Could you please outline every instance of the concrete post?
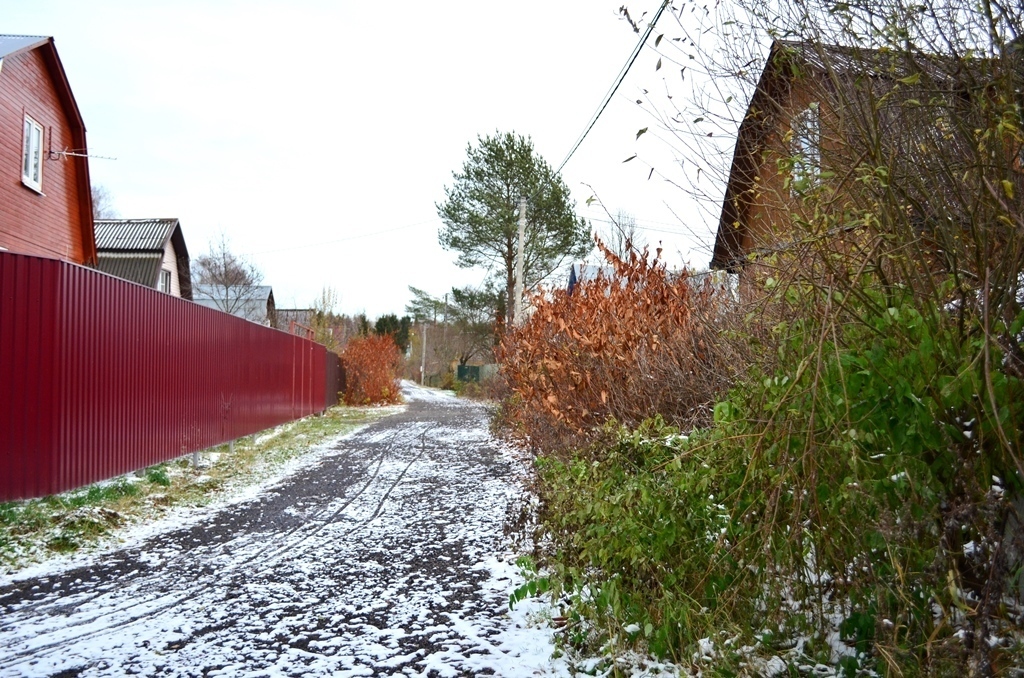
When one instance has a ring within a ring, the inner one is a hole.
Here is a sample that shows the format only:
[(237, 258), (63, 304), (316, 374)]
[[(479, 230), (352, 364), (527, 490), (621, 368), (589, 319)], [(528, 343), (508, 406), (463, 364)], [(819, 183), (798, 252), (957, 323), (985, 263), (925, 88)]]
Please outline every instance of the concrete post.
[(527, 198), (524, 196), (520, 198), (519, 209), (518, 229), (514, 300), (513, 320), (517, 325), (522, 323), (522, 309), (524, 289), (524, 256)]

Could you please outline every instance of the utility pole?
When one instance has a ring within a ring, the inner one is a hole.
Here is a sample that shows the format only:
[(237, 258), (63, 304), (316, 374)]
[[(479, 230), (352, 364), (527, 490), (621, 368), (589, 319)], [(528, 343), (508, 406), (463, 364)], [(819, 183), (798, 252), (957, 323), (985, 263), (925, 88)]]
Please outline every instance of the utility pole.
[(513, 316), (513, 320), (517, 325), (522, 323), (522, 304), (524, 289), (524, 256), (526, 217), (527, 200), (525, 196), (521, 196), (519, 204), (518, 237), (517, 242), (517, 252), (515, 276), (514, 305)]
[(424, 319), (422, 326), (423, 329), (422, 334), (422, 347), (421, 370), (421, 386), (426, 384), (425, 383), (426, 348), (427, 339), (426, 322)]
[(443, 327), (442, 348), (443, 351), (447, 351), (448, 344), (447, 343), (447, 337), (448, 321), (447, 317), (448, 313), (448, 295), (446, 292), (445, 297), (445, 305), (443, 319), (444, 323)]

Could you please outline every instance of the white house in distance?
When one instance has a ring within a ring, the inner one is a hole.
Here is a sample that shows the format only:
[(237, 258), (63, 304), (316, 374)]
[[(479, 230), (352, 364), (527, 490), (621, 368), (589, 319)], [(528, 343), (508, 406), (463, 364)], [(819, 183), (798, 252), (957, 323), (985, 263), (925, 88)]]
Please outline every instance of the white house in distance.
[(192, 292), (189, 257), (179, 221), (172, 219), (99, 219), (94, 222), (97, 256), (97, 268), (101, 271), (172, 295), (191, 300)]
[(271, 286), (259, 285), (244, 285), (230, 286), (211, 284), (213, 285), (198, 285), (193, 300), (197, 304), (218, 310), (269, 327), (277, 327), (276, 307)]

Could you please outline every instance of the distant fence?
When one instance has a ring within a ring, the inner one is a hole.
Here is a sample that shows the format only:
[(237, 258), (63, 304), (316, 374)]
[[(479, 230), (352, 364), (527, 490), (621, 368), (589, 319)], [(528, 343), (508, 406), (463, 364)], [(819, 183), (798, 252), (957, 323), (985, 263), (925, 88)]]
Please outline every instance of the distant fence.
[(486, 381), (495, 377), (498, 371), (498, 366), (495, 364), (488, 364), (476, 366), (474, 365), (460, 365), (457, 366), (456, 378), (460, 381), (465, 382), (477, 382)]
[(79, 266), (45, 258), (0, 252), (0, 500), (45, 496), (165, 461), (323, 410), (336, 403), (341, 375), (337, 357), (316, 343)]

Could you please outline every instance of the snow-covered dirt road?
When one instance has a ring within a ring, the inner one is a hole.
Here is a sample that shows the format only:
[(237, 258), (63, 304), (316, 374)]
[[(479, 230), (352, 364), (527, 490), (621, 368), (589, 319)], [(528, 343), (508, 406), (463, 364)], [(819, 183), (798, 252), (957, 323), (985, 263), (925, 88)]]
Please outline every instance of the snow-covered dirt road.
[(546, 675), (562, 672), (550, 664), (550, 633), (522, 625), (522, 614), (509, 615), (507, 603), (514, 572), (501, 535), (508, 501), (519, 493), (512, 461), (487, 434), (486, 414), (480, 406), (407, 385), (408, 409), (334, 443), (311, 464), (254, 498), (203, 513), (183, 527), (156, 533), (123, 549), (95, 556), (82, 567), (0, 582), (0, 676), (216, 675), (277, 676), (420, 675)]

